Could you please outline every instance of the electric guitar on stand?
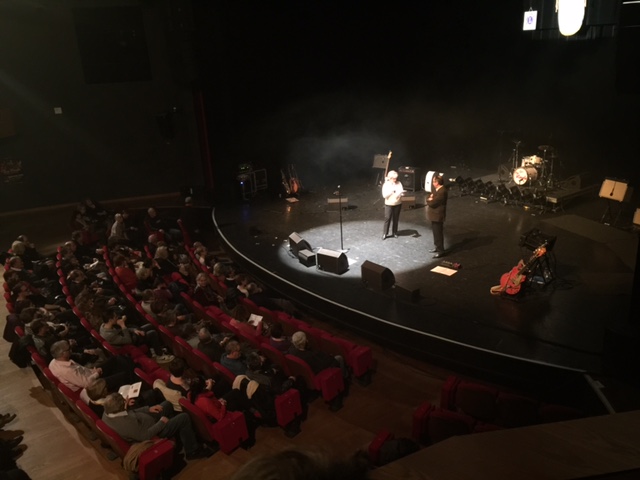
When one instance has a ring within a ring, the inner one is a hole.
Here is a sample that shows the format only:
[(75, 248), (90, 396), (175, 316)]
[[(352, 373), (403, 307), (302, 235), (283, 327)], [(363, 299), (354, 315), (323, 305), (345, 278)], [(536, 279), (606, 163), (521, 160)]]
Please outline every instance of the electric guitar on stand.
[(286, 193), (286, 195), (291, 195), (291, 190), (289, 181), (283, 169), (281, 169), (282, 183), (284, 190)]
[(519, 293), (522, 287), (522, 285), (526, 280), (526, 275), (531, 269), (537, 260), (546, 254), (547, 241), (546, 241), (534, 251), (532, 256), (526, 263), (522, 260), (509, 272), (506, 273), (501, 276), (500, 285), (493, 286), (490, 290), (490, 294), (497, 295), (505, 293), (509, 295), (515, 295)]

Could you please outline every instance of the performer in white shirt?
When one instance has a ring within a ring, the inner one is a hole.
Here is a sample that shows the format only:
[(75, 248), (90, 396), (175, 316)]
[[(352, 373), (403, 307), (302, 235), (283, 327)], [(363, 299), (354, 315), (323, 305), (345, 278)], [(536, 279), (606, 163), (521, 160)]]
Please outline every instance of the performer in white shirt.
[(382, 193), (385, 203), (385, 216), (382, 240), (385, 240), (388, 236), (390, 224), (392, 224), (392, 236), (397, 238), (399, 217), (402, 206), (402, 197), (404, 193), (403, 186), (398, 180), (398, 173), (392, 169), (388, 173), (382, 188)]

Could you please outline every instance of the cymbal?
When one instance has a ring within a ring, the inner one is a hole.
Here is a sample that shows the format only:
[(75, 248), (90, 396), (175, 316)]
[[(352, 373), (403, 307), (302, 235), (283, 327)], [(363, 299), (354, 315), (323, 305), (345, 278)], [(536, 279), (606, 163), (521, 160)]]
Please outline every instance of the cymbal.
[(553, 151), (554, 147), (549, 145), (541, 145), (537, 148), (541, 151)]

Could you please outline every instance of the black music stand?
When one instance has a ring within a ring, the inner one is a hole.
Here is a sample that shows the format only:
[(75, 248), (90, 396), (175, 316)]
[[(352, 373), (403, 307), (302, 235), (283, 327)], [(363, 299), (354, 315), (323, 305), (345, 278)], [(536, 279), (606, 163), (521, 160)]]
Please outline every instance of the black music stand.
[[(608, 225), (615, 226), (620, 216), (622, 209), (622, 203), (630, 200), (633, 188), (629, 187), (627, 181), (609, 178), (606, 178), (603, 182), (598, 196), (607, 200), (607, 207), (601, 219), (601, 223)], [(616, 211), (614, 218), (614, 210)]]

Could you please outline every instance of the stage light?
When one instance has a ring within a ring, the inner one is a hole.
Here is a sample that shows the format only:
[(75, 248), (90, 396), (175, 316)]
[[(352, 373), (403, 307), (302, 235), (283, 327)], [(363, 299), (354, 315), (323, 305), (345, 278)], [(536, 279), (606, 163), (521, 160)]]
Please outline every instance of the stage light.
[(556, 0), (556, 10), (558, 17), (558, 22), (560, 33), (565, 36), (571, 36), (579, 31), (583, 23), (586, 6), (586, 0)]

